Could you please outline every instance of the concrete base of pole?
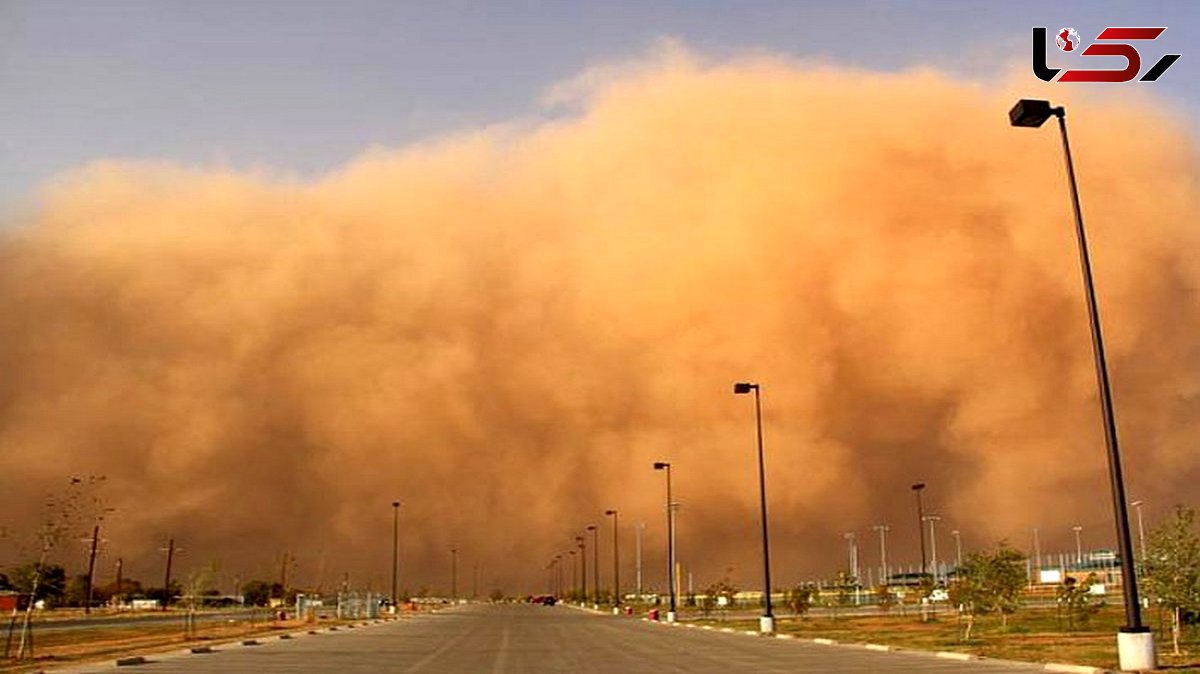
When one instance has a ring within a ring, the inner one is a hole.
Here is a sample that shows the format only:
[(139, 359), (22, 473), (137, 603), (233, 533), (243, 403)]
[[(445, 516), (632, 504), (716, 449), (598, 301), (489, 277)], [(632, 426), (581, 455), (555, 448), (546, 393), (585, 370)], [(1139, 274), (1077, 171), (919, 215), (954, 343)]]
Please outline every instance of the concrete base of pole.
[(1153, 633), (1148, 630), (1139, 632), (1130, 632), (1122, 631), (1117, 634), (1119, 662), (1119, 666), (1122, 671), (1142, 672), (1156, 670), (1156, 654)]
[(676, 622), (677, 616), (675, 611), (667, 611), (667, 622), (672, 623)]
[(620, 615), (620, 608), (614, 606), (612, 609), (612, 614), (615, 615)]
[(760, 624), (760, 633), (765, 634), (773, 634), (775, 631), (775, 624), (773, 616), (761, 616), (759, 620)]

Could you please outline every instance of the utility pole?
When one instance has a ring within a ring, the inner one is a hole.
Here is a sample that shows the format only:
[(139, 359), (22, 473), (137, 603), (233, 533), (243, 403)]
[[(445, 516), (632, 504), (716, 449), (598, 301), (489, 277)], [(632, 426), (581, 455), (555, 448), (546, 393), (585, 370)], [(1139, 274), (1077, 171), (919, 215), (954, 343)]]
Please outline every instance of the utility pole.
[(118, 609), (121, 604), (120, 598), (123, 593), (123, 558), (118, 558), (116, 562), (116, 590), (114, 594), (114, 598), (116, 601)]
[(168, 542), (164, 587), (163, 603), (161, 607), (161, 611), (166, 611), (170, 598), (170, 589), (171, 573), (173, 558), (175, 552), (174, 541), (173, 537), (170, 537)]
[(85, 614), (90, 614), (93, 594), (94, 576), (94, 569), (98, 543), (99, 541), (99, 524), (94, 525), (89, 560), (85, 598)]

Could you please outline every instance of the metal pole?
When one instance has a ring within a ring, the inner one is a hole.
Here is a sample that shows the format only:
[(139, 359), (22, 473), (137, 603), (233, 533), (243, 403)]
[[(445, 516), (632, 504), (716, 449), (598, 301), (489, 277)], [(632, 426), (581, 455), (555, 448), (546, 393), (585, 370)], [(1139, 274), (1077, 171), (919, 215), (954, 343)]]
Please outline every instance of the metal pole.
[(455, 604), (457, 601), (457, 548), (451, 548), (452, 563), (451, 584), (451, 599)]
[(638, 600), (640, 602), (643, 595), (643, 578), (642, 555), (642, 537), (645, 527), (645, 523), (639, 522), (635, 528), (636, 560), (636, 585)]
[(924, 519), (922, 498), (921, 494), (926, 485), (923, 483), (915, 483), (912, 488), (916, 495), (917, 510), (918, 518), (918, 532), (920, 541), (921, 561), (921, 573), (925, 575), (928, 571), (924, 532)]
[(1082, 527), (1077, 525), (1073, 527), (1077, 551), (1076, 560), (1076, 565), (1081, 565), (1083, 560), (1082, 554), (1081, 535)]
[(90, 610), (93, 596), (94, 574), (94, 569), (98, 543), (99, 527), (97, 523), (94, 527), (90, 551), (85, 598), (85, 614), (90, 614)]
[(618, 533), (619, 515), (616, 509), (606, 510), (606, 515), (611, 515), (613, 518), (613, 575), (614, 581), (613, 599), (612, 603), (614, 608), (619, 608), (621, 603), (620, 585), (619, 578), (619, 540)]
[(765, 470), (760, 392), (760, 387), (757, 383), (753, 385), (755, 399), (759, 483), (764, 575), (764, 611), (762, 624), (759, 629), (764, 632), (773, 632), (773, 615), (771, 597), (770, 556), (768, 534), (768, 517), (765, 480)]
[(958, 529), (951, 532), (955, 539), (956, 547), (956, 567), (962, 567), (962, 556), (961, 533)]
[(116, 590), (115, 595), (117, 607), (120, 608), (122, 602), (121, 601), (123, 582), (123, 558), (118, 558), (116, 565)]
[(391, 601), (394, 608), (397, 604), (398, 599), (397, 592), (398, 547), (398, 509), (400, 505), (399, 501), (392, 502), (393, 512), (393, 548), (391, 576)]
[(669, 594), (669, 609), (670, 617), (674, 618), (676, 611), (676, 597), (675, 574), (674, 515), (672, 507), (671, 466), (668, 462), (666, 468), (667, 490), (668, 546), (668, 572)]
[(1141, 500), (1137, 500), (1130, 504), (1136, 508), (1136, 510), (1141, 558), (1144, 560), (1146, 557), (1146, 546), (1144, 525), (1142, 509), (1144, 502)]
[(164, 590), (163, 603), (161, 610), (166, 612), (170, 596), (170, 589), (171, 569), (174, 551), (174, 544), (173, 537), (171, 537), (168, 544), (165, 576), (164, 583)]
[(934, 515), (926, 516), (926, 519), (929, 523), (930, 534), (931, 568), (933, 577), (936, 583), (939, 573), (936, 549), (935, 526), (934, 522), (941, 518)]
[(584, 536), (577, 536), (576, 539), (580, 551), (581, 571), (581, 603), (586, 603), (587, 599), (587, 581), (586, 558), (586, 540)]
[(1100, 322), (1080, 201), (1065, 119), (1065, 108), (1059, 107), (1054, 111), (1058, 120), (1067, 168), (1082, 272), (1086, 292), (1096, 370), (1110, 474), (1112, 495), (1122, 573), (1122, 583), (1127, 624), (1123, 631), (1134, 632), (1147, 631), (1142, 622), (1137, 589), (1137, 581), (1133, 561), (1133, 549), (1126, 505), (1126, 499), (1116, 426)]
[(593, 525), (589, 527), (593, 534), (593, 595), (594, 599), (593, 604), (597, 609), (600, 602), (599, 574), (598, 553), (598, 526)]
[(886, 542), (886, 533), (889, 529), (887, 525), (880, 524), (872, 527), (879, 532), (880, 538), (880, 550), (881, 568), (880, 585), (887, 585), (888, 572), (887, 565)]

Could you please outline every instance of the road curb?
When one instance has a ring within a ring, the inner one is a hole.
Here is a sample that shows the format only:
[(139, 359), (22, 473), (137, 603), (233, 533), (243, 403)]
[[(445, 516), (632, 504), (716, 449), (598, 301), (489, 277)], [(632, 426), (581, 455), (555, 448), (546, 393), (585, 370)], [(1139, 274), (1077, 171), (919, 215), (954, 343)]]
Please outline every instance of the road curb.
[(1071, 674), (1107, 674), (1108, 670), (1101, 668), (1090, 666), (1075, 665), (1060, 663), (1047, 663), (1044, 667), (1045, 671), (1060, 672)]
[(968, 653), (939, 651), (934, 654), (935, 656), (940, 658), (964, 661), (975, 660), (979, 657)]
[(815, 638), (811, 641), (816, 644), (829, 645), (833, 645), (837, 643), (836, 640), (825, 638)]
[(879, 644), (870, 643), (863, 645), (867, 650), (880, 651), (887, 652), (892, 650), (892, 647), (890, 646)]
[(143, 656), (131, 656), (117, 659), (115, 664), (119, 667), (124, 666), (131, 666), (145, 664), (149, 661)]

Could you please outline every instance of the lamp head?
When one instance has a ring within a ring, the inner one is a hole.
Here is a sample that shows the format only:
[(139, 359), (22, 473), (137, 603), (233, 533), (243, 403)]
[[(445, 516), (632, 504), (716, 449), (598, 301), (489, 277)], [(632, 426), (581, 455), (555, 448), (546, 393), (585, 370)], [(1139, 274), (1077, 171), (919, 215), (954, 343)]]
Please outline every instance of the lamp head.
[(739, 382), (734, 384), (734, 394), (747, 394), (758, 388), (757, 384), (746, 382)]
[(926, 486), (924, 482), (920, 482), (912, 484), (912, 490), (917, 491), (923, 490)]
[(1064, 110), (1060, 107), (1053, 108), (1048, 101), (1033, 99), (1020, 99), (1009, 112), (1010, 124), (1016, 127), (1039, 127), (1052, 115), (1062, 115)]
[(666, 469), (670, 467), (670, 463), (666, 462), (656, 462), (652, 465), (655, 470), (659, 470)]
[(393, 508), (397, 508), (400, 506), (400, 502), (399, 501), (395, 501), (391, 503)]
[(617, 514), (617, 510), (613, 509), (607, 509), (609, 510), (605, 510), (605, 515), (615, 515)]
[(594, 525), (588, 525), (585, 530), (592, 531), (596, 530), (596, 526)]

